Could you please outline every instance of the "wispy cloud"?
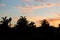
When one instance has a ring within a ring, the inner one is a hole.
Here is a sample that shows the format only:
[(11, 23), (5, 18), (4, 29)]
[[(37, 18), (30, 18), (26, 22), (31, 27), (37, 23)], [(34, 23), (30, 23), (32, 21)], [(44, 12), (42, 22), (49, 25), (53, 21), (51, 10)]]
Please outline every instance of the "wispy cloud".
[(34, 0), (37, 2), (44, 2), (48, 0), (46, 0)]
[(25, 2), (30, 2), (32, 0), (22, 0)]
[(6, 4), (0, 4), (0, 6), (6, 6)]
[(60, 13), (55, 13), (59, 18), (60, 18)]
[(14, 8), (22, 8), (27, 9), (28, 8), (35, 9), (44, 8), (48, 8), (56, 6), (60, 6), (60, 4), (42, 4), (44, 5), (34, 6), (23, 6), (25, 7), (19, 6), (19, 5)]
[(27, 13), (30, 14), (28, 13), (32, 14), (33, 13), (33, 9), (28, 7), (27, 8), (25, 7), (23, 8), (21, 8), (21, 12), (23, 13)]
[(23, 6), (25, 7), (21, 6), (17, 5), (19, 6), (15, 6), (15, 8), (20, 9), (22, 13), (34, 13), (33, 9), (34, 10), (35, 10), (43, 8), (48, 8), (56, 6), (60, 6), (60, 4), (42, 4), (44, 5), (34, 6)]

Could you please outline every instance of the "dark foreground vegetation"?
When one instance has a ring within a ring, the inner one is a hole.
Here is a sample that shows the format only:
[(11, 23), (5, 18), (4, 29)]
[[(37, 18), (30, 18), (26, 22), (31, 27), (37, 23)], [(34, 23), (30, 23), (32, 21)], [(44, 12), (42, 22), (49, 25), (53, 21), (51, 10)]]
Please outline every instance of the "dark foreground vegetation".
[[(21, 16), (20, 19), (18, 19), (17, 23), (14, 28), (9, 27), (11, 26), (11, 24), (12, 18), (8, 18), (7, 20), (7, 15), (6, 17), (2, 17), (2, 20), (0, 22), (0, 36), (17, 36), (27, 39), (27, 38), (32, 39), (32, 38), (37, 39), (35, 38), (42, 40), (55, 40), (59, 39), (60, 40), (60, 24), (58, 24), (59, 28), (55, 28), (54, 26), (50, 26), (49, 22), (45, 19), (43, 20), (40, 27), (36, 27), (35, 23), (33, 22), (27, 23), (29, 22), (26, 18), (26, 17)], [(8, 26), (8, 24), (9, 24), (9, 25)]]

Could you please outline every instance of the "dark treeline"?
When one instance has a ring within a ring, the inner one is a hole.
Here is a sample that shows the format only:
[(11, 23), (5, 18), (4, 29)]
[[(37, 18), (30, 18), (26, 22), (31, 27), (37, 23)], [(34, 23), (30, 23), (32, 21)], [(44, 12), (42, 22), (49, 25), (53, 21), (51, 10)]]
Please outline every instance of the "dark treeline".
[(60, 24), (58, 24), (59, 28), (55, 28), (54, 26), (50, 26), (49, 22), (45, 19), (43, 20), (40, 27), (36, 27), (35, 23), (34, 22), (30, 22), (29, 24), (29, 22), (26, 18), (26, 17), (21, 16), (20, 19), (18, 19), (17, 23), (14, 28), (9, 27), (11, 26), (12, 17), (11, 19), (11, 17), (7, 19), (7, 16), (1, 18), (3, 19), (0, 21), (0, 36), (21, 36), (19, 37), (31, 38), (29, 39), (34, 38), (35, 39), (36, 38), (44, 40), (46, 39), (47, 40), (55, 40), (60, 39), (59, 36), (60, 38)]

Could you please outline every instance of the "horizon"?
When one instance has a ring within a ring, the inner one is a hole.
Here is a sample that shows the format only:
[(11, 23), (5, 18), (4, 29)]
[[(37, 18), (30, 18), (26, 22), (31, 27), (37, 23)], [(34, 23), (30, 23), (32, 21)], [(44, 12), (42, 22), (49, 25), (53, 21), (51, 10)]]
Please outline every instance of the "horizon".
[[(35, 22), (36, 27), (40, 27), (41, 25), (42, 20), (46, 19), (45, 18), (37, 17), (26, 17), (28, 22), (28, 23), (33, 22)], [(47, 21), (49, 22), (50, 26), (58, 27), (60, 23), (60, 19), (58, 18), (49, 18), (51, 19), (46, 18)], [(12, 27), (14, 27), (16, 25), (19, 18), (20, 17), (12, 17), (14, 18), (10, 17), (12, 18), (12, 22), (10, 23), (12, 23)], [(32, 18), (32, 19), (31, 20), (31, 18)]]

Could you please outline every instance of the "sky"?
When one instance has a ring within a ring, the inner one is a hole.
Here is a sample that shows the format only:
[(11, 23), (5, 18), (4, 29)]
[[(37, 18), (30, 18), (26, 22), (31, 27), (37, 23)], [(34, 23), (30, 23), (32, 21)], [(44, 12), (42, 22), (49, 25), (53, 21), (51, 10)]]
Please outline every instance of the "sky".
[(56, 25), (60, 23), (60, 0), (0, 0), (0, 17), (5, 16), (12, 17), (14, 21), (13, 23), (16, 22), (17, 19), (21, 16), (26, 16), (29, 21), (34, 21), (36, 24), (37, 26), (40, 22), (39, 21), (43, 19), (47, 19), (50, 23), (51, 25), (58, 26)]

